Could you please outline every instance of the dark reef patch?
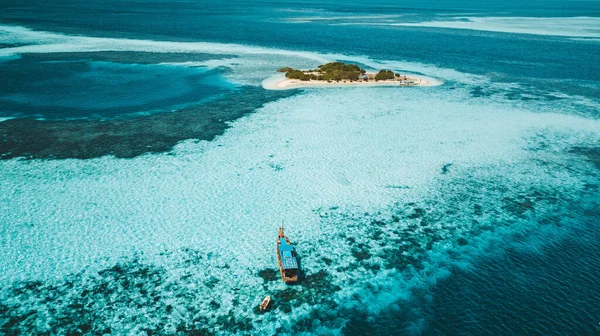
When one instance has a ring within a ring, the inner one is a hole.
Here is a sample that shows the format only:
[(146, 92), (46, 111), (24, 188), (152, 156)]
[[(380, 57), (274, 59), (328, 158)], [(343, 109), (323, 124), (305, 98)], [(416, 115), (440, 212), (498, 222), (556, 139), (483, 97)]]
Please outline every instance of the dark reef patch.
[[(155, 314), (166, 310), (166, 305), (162, 300), (159, 285), (165, 281), (163, 268), (142, 264), (137, 259), (99, 271), (95, 278), (88, 278), (79, 274), (72, 275), (59, 284), (45, 284), (36, 281), (20, 283), (7, 289), (12, 300), (2, 303), (3, 313), (0, 318), (0, 334), (60, 334), (64, 335), (89, 333), (96, 334), (110, 333), (111, 329), (106, 318), (120, 318), (116, 311), (121, 307), (128, 307), (132, 309), (148, 309)], [(158, 332), (162, 329), (156, 324), (153, 329)]]
[[(199, 305), (197, 298), (200, 294), (210, 292), (218, 282), (211, 276), (204, 285), (198, 286), (198, 279), (190, 276), (190, 268), (176, 275), (159, 266), (145, 263), (136, 258), (132, 258), (92, 274), (73, 274), (56, 283), (33, 281), (17, 283), (3, 289), (3, 298), (0, 302), (0, 334), (5, 335), (34, 334), (67, 335), (121, 333), (125, 331), (132, 332), (137, 328), (137, 333), (164, 335), (210, 335), (221, 332), (236, 333), (252, 330), (252, 320), (245, 317), (230, 317), (228, 313), (213, 314), (212, 318), (206, 316), (206, 309)], [(214, 300), (207, 303), (210, 310), (218, 310), (222, 304)], [(191, 264), (184, 261), (182, 265)]]
[(420, 208), (416, 207), (418, 208), (415, 208), (413, 213), (407, 216), (408, 219), (415, 219), (422, 218), (426, 213), (426, 211), (424, 209)]
[(10, 43), (0, 43), (0, 49), (9, 48), (14, 48), (26, 45), (27, 44)]
[(449, 168), (453, 165), (452, 163), (448, 163), (443, 166), (441, 170), (441, 174), (444, 175), (448, 173), (449, 172)]
[(252, 112), (266, 103), (293, 95), (293, 92), (265, 90), (255, 87), (243, 87), (224, 96), (220, 99), (197, 106), (187, 107), (175, 112), (106, 120), (82, 120), (60, 121), (24, 119), (12, 119), (0, 123), (0, 159), (22, 158), (29, 159), (65, 159), (69, 158), (86, 159), (110, 155), (120, 158), (131, 158), (147, 153), (157, 153), (171, 150), (178, 142), (186, 139), (211, 140), (228, 128), (227, 122), (241, 117)]
[[(321, 270), (308, 274), (298, 286), (286, 286), (278, 291), (268, 287), (279, 274), (271, 268), (258, 272), (266, 281), (264, 287), (273, 298), (269, 311), (265, 313), (242, 303), (238, 294), (239, 287), (229, 290), (233, 298), (229, 303), (224, 303), (220, 295), (222, 281), (213, 276), (207, 277), (196, 270), (208, 266), (198, 264), (199, 260), (208, 261), (209, 257), (189, 248), (185, 248), (176, 252), (163, 252), (161, 256), (176, 263), (167, 268), (142, 261), (137, 257), (126, 259), (96, 272), (85, 272), (70, 275), (59, 281), (27, 281), (13, 284), (2, 289), (0, 304), (0, 335), (38, 334), (59, 335), (75, 335), (88, 334), (95, 335), (131, 333), (153, 335), (192, 335), (253, 334), (254, 324), (270, 321), (282, 313), (287, 314), (306, 303), (323, 310), (317, 314), (324, 318), (329, 314), (325, 312), (337, 308), (333, 294), (342, 289), (334, 283), (329, 271)], [(308, 321), (300, 320), (291, 327), (292, 331), (304, 330)], [(240, 307), (248, 315), (231, 310)]]
[(503, 200), (505, 204), (504, 209), (515, 215), (519, 216), (523, 216), (526, 212), (530, 211), (534, 211), (535, 207), (535, 200), (531, 198), (525, 197), (513, 198), (507, 197)]
[(573, 153), (582, 155), (599, 170), (600, 170), (600, 147), (594, 147), (590, 148), (582, 147), (576, 147), (571, 150), (572, 154)]
[(364, 244), (357, 244), (356, 246), (351, 249), (352, 253), (353, 256), (359, 261), (367, 260), (367, 259), (371, 258), (371, 254), (368, 249), (368, 246)]
[(470, 92), (471, 96), (475, 98), (485, 97), (491, 95), (487, 92), (486, 92), (484, 88), (480, 86), (476, 86), (472, 88)]
[(51, 61), (101, 61), (126, 64), (150, 64), (188, 62), (201, 62), (211, 60), (229, 58), (235, 58), (235, 55), (229, 55), (219, 54), (219, 55), (203, 53), (169, 53), (134, 51), (95, 51), (93, 52), (67, 52), (45, 53), (30, 53), (22, 54), (21, 58), (25, 60), (40, 61), (44, 62)]

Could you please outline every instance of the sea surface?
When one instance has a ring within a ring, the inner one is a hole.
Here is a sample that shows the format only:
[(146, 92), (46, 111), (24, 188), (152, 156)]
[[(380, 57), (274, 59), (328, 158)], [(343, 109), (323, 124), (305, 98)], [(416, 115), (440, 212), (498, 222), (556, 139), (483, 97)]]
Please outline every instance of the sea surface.
[[(355, 1), (80, 1), (66, 0), (30, 1), (2, 0), (0, 10), (0, 334), (103, 335), (600, 335), (600, 17), (600, 1)], [(436, 87), (360, 87), (266, 90), (262, 84), (282, 67), (311, 68), (330, 61), (350, 62), (371, 70), (386, 69), (443, 81)], [(292, 287), (279, 280), (275, 251), (276, 231), (282, 222), (301, 259), (301, 281)], [(273, 301), (269, 311), (262, 313), (256, 307), (267, 294)]]

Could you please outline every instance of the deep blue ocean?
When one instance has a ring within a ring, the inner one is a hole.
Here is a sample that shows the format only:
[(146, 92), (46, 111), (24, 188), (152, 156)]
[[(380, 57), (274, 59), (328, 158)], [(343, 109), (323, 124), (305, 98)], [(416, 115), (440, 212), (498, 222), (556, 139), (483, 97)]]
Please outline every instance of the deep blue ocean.
[[(0, 1), (0, 10), (0, 243), (3, 270), (0, 304), (0, 334), (209, 334), (478, 335), (600, 335), (600, 13), (600, 1), (424, 1), (140, 1)], [(404, 96), (385, 88), (269, 91), (259, 83), (282, 66), (310, 67), (319, 58), (352, 62), (370, 67), (388, 67), (445, 81), (439, 88), (408, 88)], [(299, 286), (282, 287), (272, 259), (273, 228), (264, 222), (280, 223), (279, 214), (298, 229), (295, 241), (306, 272)], [(267, 294), (274, 298), (272, 310), (263, 315), (247, 306)], [(239, 229), (248, 236), (223, 248), (220, 239), (230, 241)], [(456, 29), (466, 21), (470, 29)]]

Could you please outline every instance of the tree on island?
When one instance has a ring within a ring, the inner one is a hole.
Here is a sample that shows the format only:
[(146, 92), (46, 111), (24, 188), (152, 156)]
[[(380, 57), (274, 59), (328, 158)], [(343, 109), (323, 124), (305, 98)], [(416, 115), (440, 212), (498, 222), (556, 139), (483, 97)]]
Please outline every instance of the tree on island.
[(293, 69), (291, 70), (286, 72), (286, 77), (292, 79), (298, 79), (303, 81), (316, 80), (317, 76), (314, 74), (308, 74), (300, 70), (297, 70)]
[(335, 81), (349, 80), (354, 81), (358, 80), (360, 75), (366, 73), (365, 70), (354, 64), (347, 64), (340, 62), (332, 62), (326, 64), (320, 65), (318, 69), (305, 71), (293, 69), (289, 67), (285, 67), (278, 70), (280, 72), (285, 72), (287, 78), (294, 79), (298, 79), (304, 81), (314, 80)]
[[(305, 71), (294, 69), (289, 67), (285, 67), (278, 70), (280, 72), (285, 72), (285, 77), (292, 79), (298, 79), (303, 81), (318, 80), (330, 82), (333, 81), (343, 81), (347, 80), (352, 81), (357, 81), (366, 74), (366, 70), (362, 69), (357, 64), (346, 64), (342, 62), (331, 62), (329, 63), (318, 66), (318, 69)], [(375, 80), (382, 80), (393, 79), (400, 75), (388, 70), (382, 70), (375, 76)]]
[(395, 74), (390, 70), (380, 70), (379, 73), (376, 74), (375, 79), (376, 80), (382, 80), (395, 79)]
[(348, 73), (355, 72), (360, 73), (362, 69), (357, 65), (353, 64), (347, 64), (340, 62), (333, 62), (322, 65), (318, 67), (320, 71), (328, 73), (337, 72), (350, 72)]

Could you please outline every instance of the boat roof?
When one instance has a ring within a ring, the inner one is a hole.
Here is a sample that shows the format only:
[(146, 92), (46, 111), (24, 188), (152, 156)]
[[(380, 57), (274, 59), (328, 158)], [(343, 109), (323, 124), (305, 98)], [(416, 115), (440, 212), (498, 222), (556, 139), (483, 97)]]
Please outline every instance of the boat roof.
[(283, 268), (286, 269), (298, 269), (298, 266), (297, 259), (293, 256), (292, 252), (294, 249), (292, 245), (287, 243), (287, 242), (284, 238), (280, 238), (280, 245), (279, 247), (282, 264)]
[(284, 269), (296, 269), (298, 268), (298, 264), (296, 258), (294, 257), (288, 256), (286, 256), (282, 258), (282, 265)]
[(281, 241), (280, 247), (280, 251), (293, 251), (293, 246), (287, 243), (285, 239), (286, 238), (280, 238), (280, 243)]

